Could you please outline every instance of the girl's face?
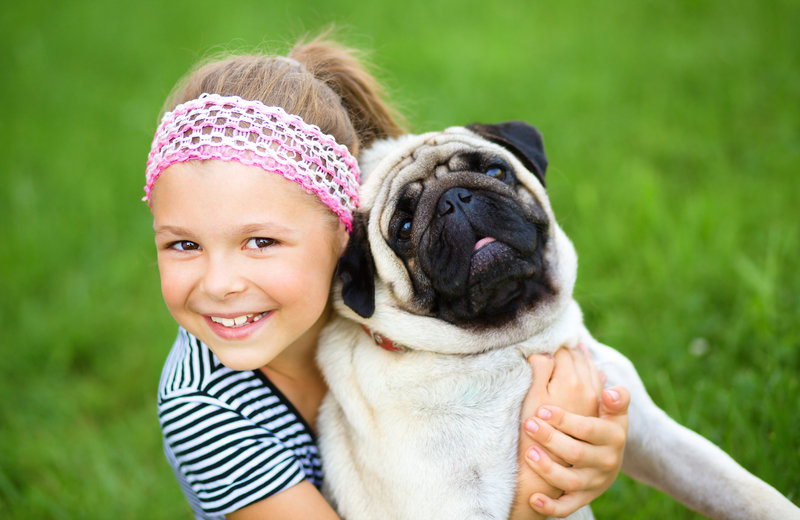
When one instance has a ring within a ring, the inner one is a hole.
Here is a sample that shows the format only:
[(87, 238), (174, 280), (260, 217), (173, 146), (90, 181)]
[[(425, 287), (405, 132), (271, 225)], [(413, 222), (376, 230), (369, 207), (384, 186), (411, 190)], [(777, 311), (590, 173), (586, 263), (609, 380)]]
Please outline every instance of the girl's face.
[(348, 239), (343, 223), (335, 231), (331, 221), (332, 213), (313, 196), (308, 194), (297, 184), (278, 175), (234, 161), (179, 162), (167, 168), (155, 183), (152, 202), (156, 242), (163, 297), (171, 314), (179, 324), (206, 344), (227, 367), (237, 370), (251, 370), (263, 367), (291, 347), (284, 356), (303, 356), (313, 351), (319, 333), (330, 313), (328, 302), (332, 278), (339, 255)]

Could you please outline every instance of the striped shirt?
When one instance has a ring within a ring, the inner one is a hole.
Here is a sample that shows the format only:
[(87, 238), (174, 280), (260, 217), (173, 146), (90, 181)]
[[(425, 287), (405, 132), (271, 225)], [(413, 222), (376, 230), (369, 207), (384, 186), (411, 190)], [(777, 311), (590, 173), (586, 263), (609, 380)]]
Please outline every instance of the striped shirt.
[(321, 464), (312, 431), (295, 408), (261, 371), (235, 371), (224, 366), (208, 347), (181, 327), (163, 370), (159, 387), (158, 410), (164, 441), (165, 454), (197, 518), (219, 520), (226, 514), (256, 502), (307, 479), (319, 488), (322, 480)]

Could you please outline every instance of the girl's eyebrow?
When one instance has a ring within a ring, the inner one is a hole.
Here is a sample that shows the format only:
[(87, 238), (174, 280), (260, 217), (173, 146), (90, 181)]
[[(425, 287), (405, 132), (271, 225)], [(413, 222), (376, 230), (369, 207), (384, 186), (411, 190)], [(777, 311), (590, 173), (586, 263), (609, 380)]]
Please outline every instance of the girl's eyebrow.
[(175, 226), (163, 225), (165, 226), (159, 226), (155, 228), (155, 236), (157, 237), (163, 235), (170, 235), (181, 236), (189, 238), (194, 238), (193, 233), (183, 228)]
[(279, 233), (283, 234), (292, 233), (295, 231), (292, 227), (276, 222), (266, 222), (262, 223), (258, 223), (244, 224), (236, 227), (232, 230), (232, 234), (237, 235), (251, 235), (265, 232), (268, 234)]

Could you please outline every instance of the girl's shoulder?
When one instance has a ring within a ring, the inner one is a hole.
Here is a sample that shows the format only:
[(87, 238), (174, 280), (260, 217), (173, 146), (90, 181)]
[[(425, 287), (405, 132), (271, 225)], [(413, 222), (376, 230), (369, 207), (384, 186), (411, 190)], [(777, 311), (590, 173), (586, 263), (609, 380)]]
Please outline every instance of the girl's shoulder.
[(205, 344), (181, 328), (163, 370), (159, 390), (158, 413), (163, 435), (165, 453), (184, 491), (198, 518), (216, 518), (262, 499), (307, 479), (319, 487), (322, 480), (321, 465), (313, 434), (293, 407), (260, 371), (235, 371), (224, 366)]

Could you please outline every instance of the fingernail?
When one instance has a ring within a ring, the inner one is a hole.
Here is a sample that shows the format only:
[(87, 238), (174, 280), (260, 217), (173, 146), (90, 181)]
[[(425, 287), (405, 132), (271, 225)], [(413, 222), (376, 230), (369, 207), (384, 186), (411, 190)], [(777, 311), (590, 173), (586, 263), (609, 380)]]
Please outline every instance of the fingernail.
[(600, 373), (600, 378), (603, 385), (605, 385), (607, 382), (607, 377), (604, 373)]
[(579, 343), (578, 346), (579, 349), (585, 353), (588, 352), (588, 348), (586, 344), (584, 343)]
[(609, 390), (606, 390), (609, 394), (613, 402), (618, 402), (620, 398), (618, 392), (612, 389), (607, 389)]
[(539, 430), (538, 424), (534, 421), (530, 419), (526, 421), (525, 426), (526, 430), (527, 430), (531, 433), (535, 433)]
[(549, 353), (545, 353), (547, 354), (542, 354), (547, 358), (552, 360), (553, 358), (553, 356)]
[(544, 408), (540, 408), (537, 413), (537, 416), (542, 419), (547, 420), (547, 419), (551, 418), (552, 414), (548, 409)]
[(544, 505), (542, 500), (540, 499), (538, 499), (534, 501), (534, 506), (540, 508), (544, 507), (542, 506)]
[(537, 462), (540, 460), (540, 456), (538, 452), (535, 447), (533, 447), (528, 451), (528, 456), (532, 461)]

